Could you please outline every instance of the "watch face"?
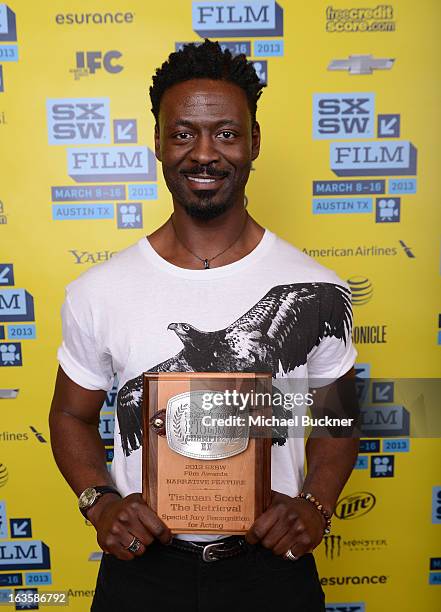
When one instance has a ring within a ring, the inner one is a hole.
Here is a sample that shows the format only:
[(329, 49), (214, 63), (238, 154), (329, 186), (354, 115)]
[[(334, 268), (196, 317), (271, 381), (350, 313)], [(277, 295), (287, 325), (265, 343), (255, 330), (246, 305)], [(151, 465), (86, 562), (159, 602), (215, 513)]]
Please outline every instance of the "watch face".
[(98, 494), (96, 490), (93, 488), (88, 488), (81, 494), (78, 501), (79, 501), (79, 505), (80, 509), (83, 509), (88, 508), (92, 506)]

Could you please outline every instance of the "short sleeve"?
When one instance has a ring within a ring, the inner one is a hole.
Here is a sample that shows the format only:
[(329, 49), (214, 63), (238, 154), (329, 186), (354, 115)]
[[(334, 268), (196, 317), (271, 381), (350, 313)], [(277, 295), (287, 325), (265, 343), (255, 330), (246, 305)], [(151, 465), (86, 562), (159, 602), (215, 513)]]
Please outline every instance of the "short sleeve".
[(85, 325), (81, 325), (74, 313), (67, 293), (66, 298), (61, 310), (62, 322), (62, 332), (63, 338), (62, 343), (58, 350), (57, 355), (60, 366), (69, 378), (79, 385), (90, 390), (111, 390), (113, 382), (113, 374), (110, 356), (100, 352), (96, 341), (86, 332)]
[[(352, 342), (352, 308), (350, 298), (350, 290), (346, 284), (342, 283), (343, 288), (335, 287), (347, 293), (348, 297), (345, 301), (343, 309), (341, 303), (333, 307), (330, 315), (331, 323), (326, 325), (328, 332), (321, 340), (318, 346), (314, 347), (308, 355), (307, 366), (310, 387), (320, 387), (331, 383), (342, 376), (352, 368), (358, 354)], [(340, 290), (335, 296), (342, 295)], [(336, 297), (335, 302), (340, 298)]]

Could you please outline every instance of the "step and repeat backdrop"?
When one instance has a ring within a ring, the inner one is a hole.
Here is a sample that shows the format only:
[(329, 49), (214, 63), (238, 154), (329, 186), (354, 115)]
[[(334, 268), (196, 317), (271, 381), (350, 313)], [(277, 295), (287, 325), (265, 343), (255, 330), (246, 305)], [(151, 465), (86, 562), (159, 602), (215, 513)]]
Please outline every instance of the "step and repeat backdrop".
[[(76, 499), (57, 470), (51, 454), (47, 419), (57, 366), (56, 351), (61, 336), (60, 313), (65, 285), (91, 266), (99, 264), (162, 224), (171, 213), (170, 197), (153, 154), (153, 122), (148, 94), (152, 74), (170, 53), (184, 43), (210, 37), (235, 53), (246, 53), (267, 85), (259, 104), (258, 116), (263, 132), (263, 151), (254, 165), (247, 192), (249, 210), (258, 221), (338, 273), (352, 287), (354, 303), (354, 341), (358, 350), (357, 375), (367, 406), (363, 411), (364, 433), (356, 467), (338, 502), (332, 532), (315, 552), (329, 612), (439, 611), (441, 575), (441, 481), (438, 462), (441, 446), (435, 432), (426, 427), (421, 438), (412, 433), (412, 410), (426, 406), (424, 392), (400, 393), (400, 384), (411, 379), (435, 379), (439, 374), (441, 336), (439, 206), (440, 83), (438, 79), (440, 4), (435, 0), (395, 0), (390, 4), (353, 0), (298, 2), (291, 0), (202, 1), (173, 0), (160, 4), (138, 0), (32, 2), (11, 0), (0, 8), (0, 603), (14, 609), (38, 609), (35, 596), (54, 590), (66, 593), (70, 610), (89, 610), (100, 558), (94, 530), (77, 511)], [(100, 431), (111, 462), (116, 386), (102, 408)]]

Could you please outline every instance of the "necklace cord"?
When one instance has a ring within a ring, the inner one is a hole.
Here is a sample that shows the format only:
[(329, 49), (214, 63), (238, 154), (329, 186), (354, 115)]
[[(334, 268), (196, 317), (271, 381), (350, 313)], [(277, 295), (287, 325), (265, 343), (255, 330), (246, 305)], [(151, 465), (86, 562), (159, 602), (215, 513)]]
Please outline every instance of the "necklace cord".
[(209, 265), (211, 261), (212, 261), (221, 255), (234, 246), (242, 235), (244, 231), (248, 221), (249, 215), (247, 210), (245, 220), (240, 232), (232, 243), (224, 249), (212, 257), (210, 258), (205, 257), (201, 257), (192, 251), (180, 238), (177, 232), (173, 217), (173, 213), (170, 217), (170, 220), (175, 234), (178, 241), (182, 246), (196, 258), (204, 263), (204, 268), (209, 269)]

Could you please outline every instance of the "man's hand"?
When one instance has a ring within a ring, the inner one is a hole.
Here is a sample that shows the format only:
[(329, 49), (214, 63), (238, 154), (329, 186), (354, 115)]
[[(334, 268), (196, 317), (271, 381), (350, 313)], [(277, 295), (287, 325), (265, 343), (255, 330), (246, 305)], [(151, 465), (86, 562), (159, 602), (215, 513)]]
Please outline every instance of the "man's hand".
[[(168, 544), (172, 537), (171, 531), (156, 514), (145, 502), (140, 493), (134, 493), (122, 499), (110, 493), (103, 496), (87, 513), (87, 518), (96, 527), (98, 543), (105, 553), (110, 553), (122, 560), (130, 560), (143, 554), (156, 537), (162, 544)], [(134, 536), (143, 544), (135, 554), (126, 549), (132, 542)]]
[(319, 544), (323, 537), (325, 525), (325, 520), (309, 501), (297, 498), (293, 498), (278, 492), (272, 492), (272, 501), (270, 506), (263, 514), (258, 517), (247, 533), (246, 540), (251, 544), (261, 543), (265, 547), (271, 549), (275, 555), (283, 555), (290, 549), (295, 556), (299, 557), (306, 553), (310, 552)]

